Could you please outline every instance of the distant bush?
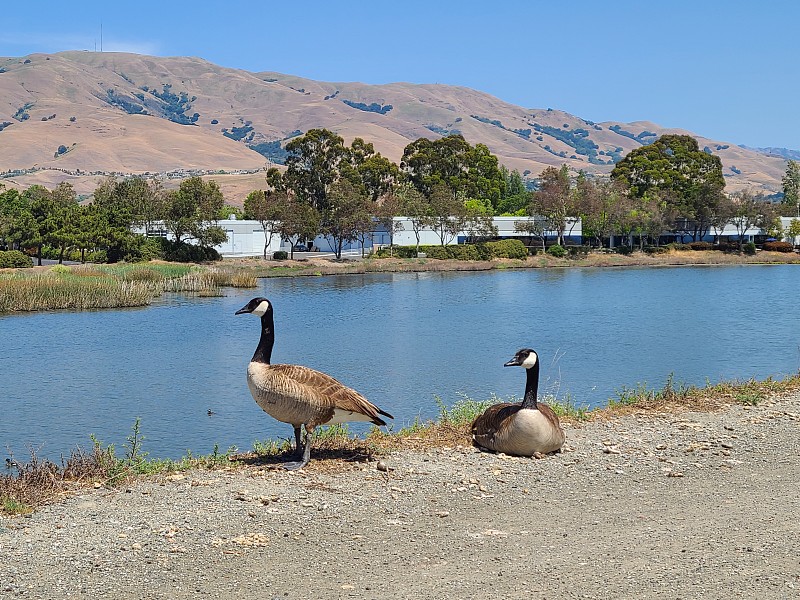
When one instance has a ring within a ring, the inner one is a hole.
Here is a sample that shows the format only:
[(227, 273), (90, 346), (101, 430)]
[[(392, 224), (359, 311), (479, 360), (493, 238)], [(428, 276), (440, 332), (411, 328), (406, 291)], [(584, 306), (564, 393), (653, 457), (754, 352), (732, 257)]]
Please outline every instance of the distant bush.
[(164, 250), (163, 256), (164, 260), (175, 262), (201, 262), (218, 261), (222, 258), (218, 251), (213, 248), (204, 247), (186, 243), (183, 242), (179, 243), (161, 238), (161, 243)]
[(645, 246), (643, 249), (645, 253), (653, 255), (658, 254), (665, 254), (669, 252), (669, 248), (662, 246)]
[(783, 241), (775, 241), (773, 242), (765, 242), (762, 247), (763, 250), (777, 252), (790, 253), (794, 251), (793, 244)]
[(633, 246), (629, 246), (621, 245), (623, 246), (618, 246), (614, 248), (614, 252), (618, 254), (624, 255), (628, 255), (632, 254), (633, 250)]
[(485, 245), (489, 252), (489, 255), (494, 258), (526, 259), (528, 254), (527, 249), (521, 241), (516, 239), (503, 240), (486, 242)]
[(693, 241), (688, 244), (689, 248), (694, 251), (707, 251), (713, 249), (713, 244), (709, 242), (701, 241)]
[(568, 254), (570, 258), (579, 258), (587, 256), (590, 250), (590, 246), (579, 245), (567, 246)]
[(671, 250), (680, 251), (687, 251), (691, 249), (688, 245), (678, 242), (673, 242), (663, 246)]
[(749, 242), (743, 245), (743, 252), (748, 255), (755, 255), (756, 253), (756, 247), (754, 242)]
[(714, 246), (714, 249), (724, 252), (739, 252), (739, 243), (735, 241), (721, 241), (720, 243)]
[(281, 250), (277, 251), (275, 251), (272, 255), (273, 260), (279, 261), (286, 260), (287, 260), (289, 256), (288, 252)]
[(551, 246), (547, 249), (547, 253), (555, 257), (559, 258), (564, 257), (567, 253), (567, 249), (560, 245), (556, 244)]
[(33, 266), (33, 262), (31, 258), (19, 250), (12, 250), (8, 251), (0, 251), (0, 268), (29, 268)]
[(70, 122), (74, 122), (76, 121), (76, 117), (75, 116), (71, 116), (69, 119)]

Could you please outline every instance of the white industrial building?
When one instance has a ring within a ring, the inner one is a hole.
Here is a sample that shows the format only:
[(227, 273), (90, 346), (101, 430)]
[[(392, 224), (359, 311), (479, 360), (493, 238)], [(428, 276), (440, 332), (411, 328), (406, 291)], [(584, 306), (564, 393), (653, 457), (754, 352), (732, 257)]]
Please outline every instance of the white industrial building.
[[(232, 257), (261, 256), (264, 251), (264, 246), (268, 235), (259, 221), (229, 219), (218, 221), (218, 225), (226, 231), (227, 239), (225, 243), (215, 247), (223, 256)], [(411, 220), (405, 217), (395, 217), (395, 226), (394, 245), (411, 246), (417, 243)], [(492, 220), (498, 231), (497, 237), (501, 239), (510, 238), (526, 239), (527, 235), (515, 231), (515, 223), (531, 217), (496, 217)], [(363, 249), (368, 253), (372, 248), (390, 245), (390, 237), (386, 228), (376, 223), (375, 229), (366, 241)], [(313, 240), (301, 240), (296, 244), (325, 253), (335, 252), (332, 239), (320, 235)], [(580, 243), (582, 238), (581, 223), (579, 218), (570, 222), (565, 233), (571, 243)], [(266, 251), (268, 257), (277, 250), (290, 251), (291, 243), (274, 234)], [(420, 233), (420, 245), (437, 245), (441, 243), (437, 234), (431, 229), (422, 229)], [(359, 241), (344, 245), (344, 250), (348, 253), (361, 253), (363, 247)], [(451, 243), (465, 243), (468, 234), (461, 231)], [(550, 238), (555, 237), (556, 232), (547, 232)]]
[[(237, 257), (260, 256), (264, 253), (264, 247), (269, 231), (265, 234), (264, 229), (259, 221), (229, 219), (218, 221), (218, 225), (226, 231), (228, 240), (215, 248), (225, 257)], [(502, 239), (514, 238), (523, 240), (527, 245), (536, 246), (541, 245), (541, 239), (531, 237), (527, 234), (516, 231), (516, 223), (532, 217), (494, 217), (493, 222), (498, 231), (497, 238)], [(395, 227), (394, 244), (401, 246), (414, 246), (417, 242), (411, 220), (405, 217), (395, 217)], [(375, 229), (367, 239), (363, 250), (367, 253), (374, 248), (390, 245), (390, 236), (385, 228), (376, 223)], [(329, 238), (320, 235), (313, 240), (299, 240), (296, 245), (326, 253), (334, 252), (333, 241)], [(564, 234), (568, 244), (581, 244), (583, 240), (581, 219), (574, 219), (569, 221)], [(738, 240), (739, 234), (734, 225), (728, 224), (721, 231), (712, 227), (704, 240), (715, 241), (720, 238), (731, 240)], [(291, 243), (274, 234), (267, 249), (267, 257), (279, 250), (290, 251)], [(419, 245), (437, 245), (441, 243), (437, 234), (431, 229), (422, 229), (420, 233)], [(765, 232), (759, 228), (751, 227), (744, 232), (745, 241), (754, 241), (758, 236), (765, 237)], [(348, 254), (361, 254), (362, 248), (360, 241), (344, 245), (344, 251)], [(453, 244), (466, 243), (468, 232), (461, 232), (452, 240)], [(784, 230), (788, 228), (793, 218), (789, 217), (781, 217), (781, 225)], [(556, 237), (556, 231), (549, 231), (544, 233), (550, 242)], [(800, 244), (800, 236), (794, 239), (786, 239), (796, 245)], [(616, 244), (621, 243), (621, 238), (617, 237)], [(168, 235), (162, 231), (160, 235)]]

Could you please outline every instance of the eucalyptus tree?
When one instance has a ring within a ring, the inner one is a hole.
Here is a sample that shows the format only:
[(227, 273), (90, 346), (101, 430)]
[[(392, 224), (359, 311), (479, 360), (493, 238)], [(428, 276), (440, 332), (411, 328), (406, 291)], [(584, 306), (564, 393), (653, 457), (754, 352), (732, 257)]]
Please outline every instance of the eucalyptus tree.
[(340, 178), (342, 167), (348, 163), (348, 154), (342, 137), (326, 129), (313, 129), (287, 143), (285, 149), (289, 153), (286, 159), (286, 171), (282, 174), (272, 169), (268, 174), (268, 180), (273, 187), (279, 190), (291, 191), (299, 201), (307, 203), (320, 212), (326, 210), (329, 202), (328, 193), (331, 186)]

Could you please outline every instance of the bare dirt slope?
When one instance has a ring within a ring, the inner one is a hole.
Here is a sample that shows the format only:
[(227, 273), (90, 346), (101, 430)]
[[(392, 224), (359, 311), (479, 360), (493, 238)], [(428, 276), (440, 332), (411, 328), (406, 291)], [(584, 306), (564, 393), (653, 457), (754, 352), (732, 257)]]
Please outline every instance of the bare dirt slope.
[[(0, 171), (22, 170), (4, 183), (23, 188), (42, 179), (29, 169), (56, 169), (54, 177), (70, 180), (83, 193), (93, 192), (97, 172), (158, 174), (176, 170), (251, 170), (266, 166), (276, 156), (269, 150), (266, 157), (253, 149), (272, 142), (283, 147), (289, 139), (313, 128), (325, 127), (341, 134), (348, 143), (358, 136), (374, 144), (377, 150), (398, 163), (407, 144), (420, 137), (436, 138), (447, 133), (462, 133), (470, 143), (483, 143), (508, 167), (536, 178), (545, 167), (567, 163), (574, 172), (609, 173), (616, 159), (666, 133), (690, 133), (644, 121), (632, 123), (593, 123), (557, 109), (520, 107), (473, 89), (448, 85), (397, 83), (374, 85), (352, 82), (320, 82), (273, 72), (254, 73), (215, 65), (196, 57), (157, 57), (120, 53), (66, 52), (0, 59), (0, 133)], [(786, 160), (695, 134), (702, 148), (720, 156), (730, 191), (750, 185), (767, 192), (779, 191)]]
[(396, 453), (383, 458), (389, 471), (378, 471), (375, 462), (346, 464), (338, 471), (330, 461), (317, 461), (303, 474), (279, 473), (258, 465), (230, 472), (196, 472), (116, 489), (95, 489), (26, 517), (0, 520), (0, 595), (4, 598), (407, 598), (800, 598), (800, 447), (800, 395), (748, 407), (733, 407), (723, 412), (633, 416), (569, 427), (567, 451), (539, 460), (492, 455), (467, 447)]

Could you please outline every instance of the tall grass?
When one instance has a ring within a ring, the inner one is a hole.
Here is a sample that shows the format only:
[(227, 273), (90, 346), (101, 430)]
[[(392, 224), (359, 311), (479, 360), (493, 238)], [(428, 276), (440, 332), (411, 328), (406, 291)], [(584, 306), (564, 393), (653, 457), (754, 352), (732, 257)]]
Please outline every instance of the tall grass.
[(81, 310), (120, 307), (148, 306), (156, 292), (149, 282), (124, 281), (113, 277), (95, 277), (75, 276), (69, 273), (58, 274), (37, 272), (32, 274), (13, 273), (0, 275), (0, 312), (48, 310), (49, 309), (64, 309)]
[(72, 310), (131, 307), (149, 305), (153, 298), (165, 292), (191, 293), (203, 296), (222, 296), (221, 286), (249, 288), (258, 286), (256, 276), (232, 269), (211, 268), (167, 263), (147, 263), (141, 264), (90, 265), (71, 266), (57, 265), (46, 271), (0, 272), (0, 313), (63, 309)]

